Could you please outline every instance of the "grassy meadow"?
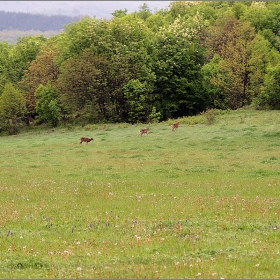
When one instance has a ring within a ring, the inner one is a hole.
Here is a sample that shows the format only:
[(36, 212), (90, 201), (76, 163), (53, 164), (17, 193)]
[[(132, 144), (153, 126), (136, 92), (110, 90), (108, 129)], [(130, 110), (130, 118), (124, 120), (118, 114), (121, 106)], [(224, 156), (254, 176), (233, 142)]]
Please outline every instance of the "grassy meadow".
[[(201, 278), (213, 279), (228, 278), (280, 278), (280, 111), (260, 111), (249, 109), (241, 109), (237, 111), (217, 114), (214, 124), (207, 124), (203, 115), (179, 119), (181, 123), (177, 131), (171, 132), (172, 121), (149, 125), (150, 131), (149, 135), (138, 136), (139, 129), (147, 125), (109, 124), (39, 130), (31, 129), (18, 135), (0, 137), (0, 201), (1, 205), (0, 220), (0, 278), (131, 278)], [(93, 142), (79, 144), (80, 136), (95, 138)]]

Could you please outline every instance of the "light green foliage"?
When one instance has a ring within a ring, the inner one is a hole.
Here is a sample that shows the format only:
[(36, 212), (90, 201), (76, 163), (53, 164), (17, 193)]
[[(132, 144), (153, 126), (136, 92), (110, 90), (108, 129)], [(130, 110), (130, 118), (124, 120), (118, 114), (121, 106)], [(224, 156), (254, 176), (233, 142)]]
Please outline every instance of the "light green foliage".
[(9, 123), (10, 121), (14, 122), (18, 120), (23, 116), (26, 111), (25, 101), (23, 96), (20, 92), (20, 91), (13, 87), (14, 86), (10, 83), (6, 83), (4, 87), (2, 95), (0, 95), (0, 118), (2, 123)]
[(138, 80), (133, 79), (128, 82), (124, 87), (124, 95), (127, 101), (127, 104), (129, 108), (128, 110), (129, 122), (133, 123), (140, 122), (140, 123), (144, 121), (147, 115), (147, 111), (149, 111), (149, 105), (147, 105), (146, 97), (145, 93), (146, 89), (146, 82), (142, 83)]
[(59, 43), (62, 51), (61, 55), (64, 61), (71, 57), (76, 57), (80, 54), (82, 54), (84, 50), (90, 47), (96, 35), (96, 25), (98, 25), (99, 20), (88, 18), (90, 17), (85, 17), (78, 22), (72, 23), (65, 26), (65, 32), (61, 38), (62, 39)]
[(158, 123), (160, 121), (161, 117), (161, 113), (159, 111), (158, 113), (156, 109), (153, 105), (152, 109), (151, 113), (150, 113), (148, 121), (152, 123)]
[(210, 109), (206, 110), (206, 111), (202, 113), (205, 117), (207, 121), (208, 126), (209, 125), (212, 125), (214, 122), (216, 118), (216, 110), (214, 109)]
[(52, 125), (53, 126), (57, 126), (61, 117), (61, 110), (59, 105), (58, 96), (58, 90), (49, 82), (46, 86), (40, 85), (36, 91), (35, 94), (37, 98), (36, 106), (36, 110), (38, 114), (38, 118), (37, 116), (39, 122), (44, 122)]
[(251, 24), (255, 27), (257, 31), (267, 29), (271, 29), (273, 24), (274, 24), (274, 18), (273, 14), (271, 10), (266, 8), (266, 6), (265, 2), (254, 2), (256, 1), (250, 3), (252, 4), (246, 9), (245, 9), (243, 14), (240, 18), (247, 21), (251, 22)]
[[(244, 109), (230, 112), (219, 112), (215, 123), (211, 126), (201, 123), (193, 125), (181, 124), (176, 132), (171, 131), (170, 123), (151, 124), (149, 136), (138, 137), (139, 130), (143, 125), (111, 124), (88, 127), (71, 131), (59, 128), (49, 133), (45, 130), (1, 138), (0, 166), (1, 170), (0, 182), (1, 190), (0, 233), (1, 247), (0, 278), (65, 279), (79, 278), (86, 279), (176, 279), (180, 278), (203, 279), (229, 279), (233, 278), (268, 279), (278, 278), (280, 269), (278, 248), (280, 215), (279, 190), (280, 161), (279, 150), (279, 111), (257, 111)], [(91, 143), (79, 145), (80, 136), (95, 138)], [(240, 116), (244, 117), (244, 122), (240, 123)]]
[(29, 36), (28, 37), (20, 38), (18, 39), (17, 44), (13, 45), (9, 53), (9, 68), (8, 77), (9, 81), (15, 84), (20, 81), (23, 76), (25, 70), (27, 70), (29, 63), (36, 58), (41, 46), (44, 45), (47, 40), (44, 36)]
[(59, 71), (58, 67), (55, 62), (54, 62), (58, 54), (58, 49), (57, 45), (52, 44), (52, 41), (48, 41), (45, 45), (41, 47), (36, 57), (29, 65), (28, 70), (24, 71), (24, 75), (18, 85), (25, 97), (28, 114), (34, 116), (36, 113), (36, 99), (35, 92), (37, 88), (41, 85), (45, 85), (49, 82), (53, 84), (57, 83), (57, 79)]
[(264, 84), (264, 78), (267, 71), (267, 67), (272, 59), (271, 49), (271, 45), (262, 35), (258, 34), (254, 38), (253, 42), (250, 52), (250, 56), (248, 64), (249, 64), (249, 69), (250, 73), (248, 77), (250, 81), (248, 88), (249, 93), (252, 97), (252, 99), (260, 94), (265, 85)]
[(222, 91), (219, 87), (215, 86), (212, 82), (213, 77), (217, 76), (219, 72), (219, 63), (221, 59), (221, 57), (217, 54), (215, 54), (213, 58), (201, 68), (203, 79), (203, 86), (209, 97), (210, 102), (209, 102), (212, 107), (221, 109), (227, 108), (227, 106), (226, 102), (223, 97)]
[(26, 103), (22, 93), (17, 89), (13, 87), (12, 83), (6, 83), (4, 87), (3, 92), (0, 96), (0, 132), (7, 132), (11, 135), (19, 133), (19, 126), (23, 117), (26, 112)]
[(9, 63), (9, 54), (11, 46), (7, 43), (5, 43), (1, 42), (0, 45), (0, 96), (2, 92), (5, 84), (8, 82)]
[(268, 69), (268, 72), (265, 77), (265, 86), (263, 90), (259, 96), (255, 99), (255, 103), (263, 107), (267, 105), (274, 109), (279, 109), (280, 107), (280, 66), (278, 65), (279, 66), (272, 67)]

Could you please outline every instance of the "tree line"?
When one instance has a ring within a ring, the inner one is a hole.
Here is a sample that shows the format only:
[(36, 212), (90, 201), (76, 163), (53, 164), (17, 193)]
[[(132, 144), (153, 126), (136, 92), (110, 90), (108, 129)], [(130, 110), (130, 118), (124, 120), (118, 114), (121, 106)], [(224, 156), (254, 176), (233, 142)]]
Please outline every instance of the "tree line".
[(61, 31), (67, 23), (79, 21), (81, 17), (77, 17), (62, 15), (53, 15), (51, 16), (39, 14), (35, 14), (20, 12), (12, 12), (0, 11), (0, 31), (5, 30), (19, 30), (24, 31), (35, 30), (39, 30), (43, 32), (51, 30), (56, 31)]
[(234, 110), (244, 106), (253, 104), (259, 108), (280, 109), (280, 42), (279, 38), (280, 22), (280, 2), (179, 2), (170, 2), (169, 8), (152, 13), (146, 3), (141, 6), (137, 12), (127, 14), (127, 10), (117, 10), (112, 13), (113, 18), (108, 20), (85, 17), (77, 22), (68, 23), (60, 34), (47, 39), (43, 36), (32, 36), (20, 38), (16, 44), (0, 43), (0, 117), (0, 129), (6, 130), (13, 126), (13, 131), (18, 122), (28, 116), (34, 118), (39, 123), (47, 123), (54, 126), (67, 122), (79, 121), (84, 123), (113, 122), (145, 123), (163, 121), (169, 119), (195, 115), (209, 109), (227, 109)]

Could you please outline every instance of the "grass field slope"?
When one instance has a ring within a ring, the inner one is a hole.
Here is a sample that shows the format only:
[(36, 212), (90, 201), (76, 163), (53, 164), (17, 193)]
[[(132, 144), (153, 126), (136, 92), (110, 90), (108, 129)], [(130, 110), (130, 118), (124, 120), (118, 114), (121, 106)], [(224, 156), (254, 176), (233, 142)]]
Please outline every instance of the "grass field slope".
[[(279, 249), (280, 231), (280, 111), (259, 111), (251, 109), (241, 109), (229, 112), (217, 112), (213, 123), (208, 125), (205, 115), (147, 125), (112, 124), (88, 125), (84, 127), (61, 127), (54, 130), (31, 129), (14, 136), (4, 136), (0, 138), (0, 201), (1, 205), (0, 220), (0, 243), (1, 249), (0, 278), (49, 278), (53, 279), (74, 278), (147, 278), (151, 279), (166, 278), (196, 278), (200, 279), (243, 278), (280, 278), (280, 253)], [(80, 137), (94, 138), (91, 142), (80, 144)], [(139, 136), (139, 130), (149, 127), (149, 134)], [(180, 125), (176, 131), (171, 131), (171, 124), (179, 121)]]

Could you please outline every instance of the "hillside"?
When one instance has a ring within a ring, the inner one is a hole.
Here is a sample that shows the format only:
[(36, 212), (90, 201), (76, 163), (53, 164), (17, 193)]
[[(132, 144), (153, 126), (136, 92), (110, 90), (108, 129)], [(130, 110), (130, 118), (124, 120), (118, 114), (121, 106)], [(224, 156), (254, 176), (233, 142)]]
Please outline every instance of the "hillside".
[(0, 1), (0, 11), (21, 12), (37, 14), (52, 15), (61, 15), (76, 16), (87, 15), (93, 17), (110, 19), (113, 16), (110, 14), (116, 10), (123, 9), (127, 9), (129, 13), (134, 12), (139, 10), (139, 6), (143, 5), (143, 3), (147, 3), (151, 11), (159, 10), (168, 7), (170, 1)]
[[(127, 9), (128, 13), (137, 11), (144, 1), (86, 1), (0, 1), (0, 42), (16, 43), (19, 37), (42, 35), (48, 38), (55, 35), (59, 34), (66, 24), (80, 20), (84, 16), (109, 19), (112, 17), (111, 13), (120, 9)], [(168, 7), (170, 1), (146, 1), (150, 10), (153, 12)]]
[(34, 14), (19, 12), (20, 13), (14, 12), (10, 12), (0, 11), (0, 30), (19, 30), (23, 31), (32, 30), (48, 31), (49, 30), (58, 31), (64, 28), (65, 25), (71, 22), (75, 22), (81, 19), (77, 16), (73, 16), (55, 15), (51, 16), (38, 14)]

